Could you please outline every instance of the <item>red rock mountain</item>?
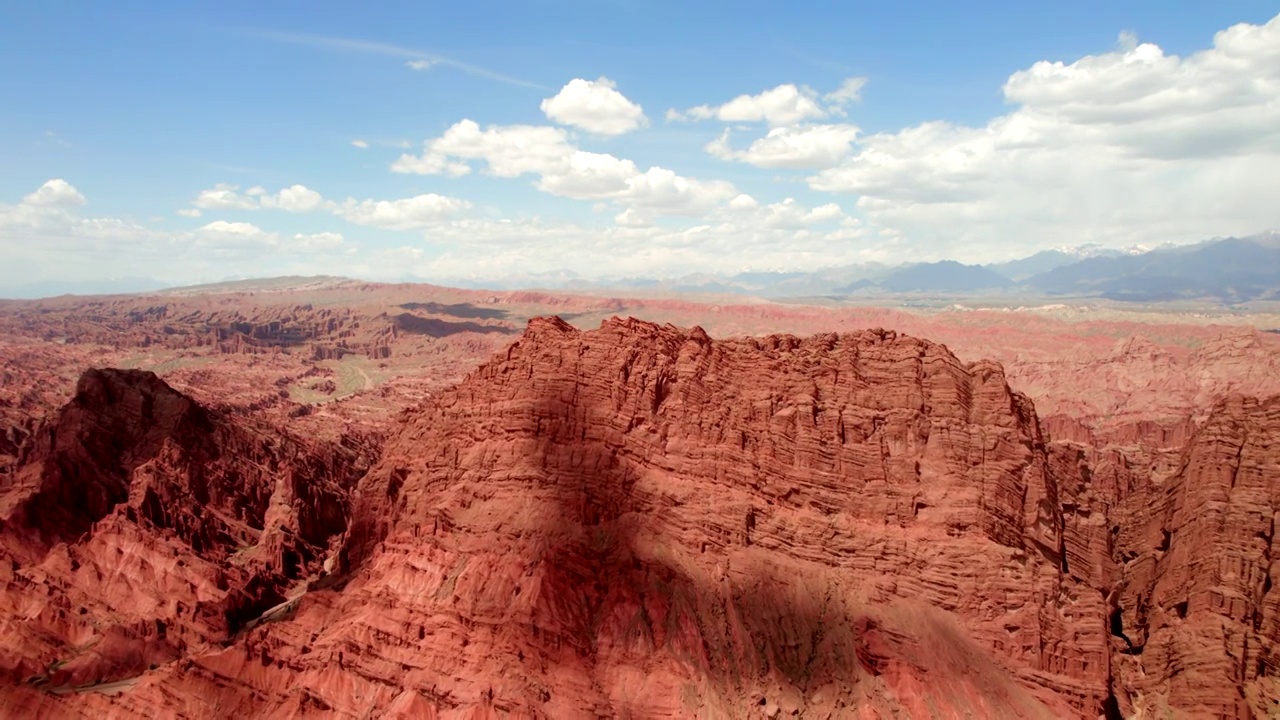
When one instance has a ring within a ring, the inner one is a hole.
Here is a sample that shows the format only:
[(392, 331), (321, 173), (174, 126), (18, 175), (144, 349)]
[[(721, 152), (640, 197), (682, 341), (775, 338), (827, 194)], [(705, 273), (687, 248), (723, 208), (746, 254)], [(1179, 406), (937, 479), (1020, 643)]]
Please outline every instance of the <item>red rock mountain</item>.
[(121, 680), (225, 640), (268, 607), (283, 601), (292, 586), (319, 568), (331, 540), (346, 530), (348, 491), (369, 464), (358, 448), (313, 446), (275, 431), (257, 429), (203, 408), (146, 371), (90, 370), (80, 379), (74, 399), (38, 431), (17, 471), (4, 477), (0, 492), (0, 544), (7, 557), (0, 570), (0, 628), (6, 640), (0, 654), (0, 674), (11, 683), (55, 687)]
[[(1276, 513), (1280, 508), (1280, 396), (1264, 402), (1235, 395), (1219, 403), (1180, 458), (1178, 471), (1166, 481), (1137, 487), (1108, 513), (1116, 581), (1110, 600), (1112, 608), (1108, 621), (1113, 638), (1116, 690), (1127, 698), (1154, 698), (1150, 711), (1185, 710), (1199, 717), (1276, 717), (1280, 712), (1280, 596), (1271, 589), (1280, 579), (1280, 568), (1273, 563)], [(1090, 540), (1100, 545), (1104, 540), (1097, 531)]]
[[(348, 498), (357, 452), (249, 430), (200, 408), (151, 377), (120, 372), (90, 373), (0, 495), (11, 569), (1, 568), (10, 683), (0, 694), (7, 714), (214, 717), (1098, 717), (1159, 716), (1248, 718), (1275, 711), (1277, 621), (1270, 556), (1280, 483), (1280, 402), (1229, 397), (1172, 456), (1046, 442), (1030, 399), (1011, 391), (995, 362), (961, 363), (943, 346), (885, 331), (713, 341), (704, 333), (620, 319), (583, 333), (556, 319), (539, 319), (507, 350), (408, 416)], [(144, 588), (141, 603), (117, 588)], [(65, 693), (84, 683), (126, 681)], [(66, 514), (50, 524), (39, 509)]]

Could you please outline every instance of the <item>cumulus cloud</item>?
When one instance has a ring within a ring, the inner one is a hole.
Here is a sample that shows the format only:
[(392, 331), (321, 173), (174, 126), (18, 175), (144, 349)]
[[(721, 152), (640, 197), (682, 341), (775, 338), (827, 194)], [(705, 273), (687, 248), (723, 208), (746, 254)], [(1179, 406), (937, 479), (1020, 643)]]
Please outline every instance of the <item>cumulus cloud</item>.
[(234, 246), (266, 244), (271, 235), (255, 225), (244, 222), (231, 222), (219, 220), (209, 223), (197, 229), (195, 235), (198, 243), (220, 246)]
[[(463, 213), (471, 208), (471, 203), (460, 199), (434, 194), (426, 194), (394, 200), (381, 200), (348, 198), (343, 201), (326, 200), (319, 192), (297, 183), (272, 194), (262, 187), (253, 187), (240, 194), (235, 186), (220, 184), (212, 190), (203, 191), (199, 197), (217, 196), (223, 206), (241, 209), (275, 209), (297, 213), (326, 212), (356, 224), (391, 229), (420, 229)], [(234, 224), (216, 221), (205, 226), (227, 230)]]
[[(693, 221), (671, 225), (656, 222), (654, 217), (689, 201), (687, 178), (659, 168), (627, 176), (614, 192), (629, 194), (632, 203), (594, 225), (530, 218), (499, 220), (469, 217), (470, 203), (432, 194), (394, 200), (325, 200), (317, 211), (371, 227), (421, 231), (423, 239), (393, 252), (354, 244), (336, 232), (292, 233), (234, 219), (212, 219), (193, 230), (170, 234), (112, 218), (79, 219), (74, 208), (0, 204), (0, 285), (17, 280), (2, 273), (5, 267), (22, 267), (27, 275), (37, 268), (55, 268), (60, 277), (92, 277), (107, 272), (151, 275), (172, 282), (215, 280), (231, 275), (336, 274), (392, 279), (411, 273), (438, 279), (468, 276), (496, 277), (565, 271), (591, 276), (677, 275), (708, 270), (810, 269), (833, 263), (879, 258), (893, 247), (866, 229), (842, 227), (847, 218), (836, 205), (809, 207), (792, 200), (764, 205), (739, 192), (697, 213)], [(254, 187), (235, 194), (240, 198), (282, 198), (290, 194)], [(37, 246), (42, 254), (38, 258), (28, 251)]]
[(71, 184), (61, 179), (51, 179), (13, 205), (0, 202), (0, 276), (5, 275), (4, 270), (10, 270), (11, 279), (26, 282), (32, 279), (29, 272), (49, 253), (85, 251), (109, 252), (123, 242), (133, 239), (141, 239), (151, 243), (163, 237), (133, 222), (114, 218), (86, 218), (79, 215), (80, 207), (87, 204), (85, 197)]
[(322, 207), (324, 203), (322, 196), (317, 192), (299, 184), (295, 184), (278, 192), (274, 195), (260, 194), (259, 202), (263, 208), (274, 208), (294, 212), (311, 212)]
[(851, 158), (808, 179), (813, 190), (858, 195), (857, 207), (873, 222), (929, 249), (931, 254), (983, 261), (1066, 243), (1099, 242), (1112, 245), (1192, 240), (1217, 235), (1251, 233), (1280, 224), (1280, 198), (1274, 191), (1274, 168), (1280, 165), (1280, 16), (1263, 25), (1239, 24), (1215, 35), (1212, 47), (1185, 57), (1169, 55), (1157, 46), (1125, 35), (1112, 51), (1071, 62), (1039, 62), (1010, 76), (1002, 92), (1015, 109), (978, 128), (938, 121), (859, 138)]
[(621, 204), (667, 214), (700, 214), (738, 194), (732, 184), (724, 181), (702, 181), (681, 176), (671, 170), (659, 167), (651, 167), (646, 171), (627, 179), (627, 190), (608, 196)]
[(231, 184), (219, 183), (213, 188), (204, 190), (200, 192), (194, 202), (196, 208), (210, 210), (255, 209), (259, 206), (257, 201), (250, 197), (238, 193), (239, 187)]
[[(582, 148), (570, 128), (605, 134), (625, 126), (625, 119), (600, 131), (605, 113), (568, 115), (589, 106), (584, 97), (617, 90), (603, 80), (566, 85), (543, 109), (557, 125), (488, 125), (464, 119), (394, 163), (395, 172), (454, 177), (473, 173), (528, 182), (545, 193), (594, 203), (598, 212), (580, 223), (531, 218), (489, 219), (464, 200), (433, 194), (386, 200), (330, 200), (301, 184), (278, 189), (221, 185), (201, 192), (187, 216), (215, 215), (197, 231), (163, 234), (121, 219), (80, 217), (83, 196), (61, 181), (51, 181), (12, 206), (0, 204), (0, 267), (25, 267), (22, 247), (49, 247), (89, 269), (126, 249), (129, 257), (154, 256), (157, 267), (248, 267), (248, 275), (307, 270), (394, 277), (410, 272), (429, 277), (486, 276), (567, 270), (590, 276), (676, 275), (707, 270), (811, 269), (836, 264), (950, 257), (973, 261), (1002, 259), (1057, 245), (1095, 242), (1116, 245), (1249, 233), (1280, 225), (1280, 202), (1271, 179), (1280, 161), (1280, 23), (1280, 17), (1264, 25), (1239, 25), (1216, 35), (1212, 48), (1181, 58), (1127, 35), (1111, 50), (1070, 62), (1041, 62), (1013, 74), (1002, 87), (1009, 109), (978, 127), (938, 121), (867, 135), (838, 120), (864, 89), (862, 78), (851, 78), (826, 94), (795, 84), (670, 114), (677, 119), (766, 124), (748, 141), (739, 127), (718, 136), (705, 149), (716, 157), (761, 168), (807, 170), (809, 190), (843, 195), (841, 204), (751, 197), (724, 181), (686, 177), (673, 170)], [(357, 248), (336, 233), (289, 234), (217, 217), (214, 211), (266, 208), (340, 218), (357, 225), (420, 232), (424, 241), (395, 251), (362, 251), (360, 263), (349, 262)]]
[(475, 121), (464, 119), (447, 129), (443, 135), (427, 142), (422, 156), (404, 155), (392, 165), (392, 170), (399, 173), (461, 175), (470, 173), (470, 166), (458, 160), (482, 160), (487, 163), (489, 173), (498, 177), (512, 178), (527, 173), (538, 173), (561, 161), (576, 150), (563, 129), (545, 126), (514, 125), (510, 126), (493, 126), (483, 129)]
[(388, 263), (400, 271), (438, 280), (526, 277), (562, 271), (594, 278), (649, 277), (674, 277), (701, 271), (732, 272), (778, 269), (814, 269), (831, 265), (886, 260), (899, 250), (896, 244), (868, 229), (842, 225), (845, 214), (834, 204), (811, 208), (790, 199), (767, 205), (753, 205), (745, 195), (730, 208), (716, 209), (693, 223), (676, 226), (658, 224), (642, 209), (628, 208), (613, 218), (613, 225), (592, 226), (534, 218), (504, 221), (466, 219), (433, 227), (425, 238), (445, 251), (434, 253), (418, 248), (401, 248), (378, 261), (373, 267)]
[(408, 198), (393, 200), (367, 200), (359, 201), (349, 198), (335, 210), (336, 214), (356, 224), (400, 230), (422, 229), (465, 212), (472, 206), (467, 201), (435, 194), (426, 194)]
[(580, 128), (589, 132), (601, 135), (620, 135), (646, 126), (648, 122), (640, 105), (633, 102), (616, 89), (616, 84), (605, 76), (595, 80), (573, 79), (560, 90), (554, 97), (543, 100), (540, 107), (548, 119), (561, 124)]
[(110, 238), (113, 228), (125, 225), (122, 221), (107, 219), (83, 219), (78, 216), (78, 209), (88, 201), (74, 186), (62, 179), (51, 179), (32, 192), (27, 194), (16, 204), (0, 203), (0, 231), (0, 243), (13, 242), (25, 231), (47, 231), (53, 233), (78, 232), (101, 239)]
[(199, 228), (192, 234), (195, 245), (220, 250), (247, 250), (280, 249), (290, 252), (307, 252), (317, 250), (330, 250), (341, 246), (344, 241), (342, 234), (330, 232), (307, 234), (300, 233), (288, 234), (267, 231), (253, 224), (244, 222), (229, 222), (220, 220), (211, 222)]
[[(344, 258), (353, 250), (338, 233), (277, 233), (246, 223), (216, 220), (191, 231), (165, 232), (123, 218), (79, 216), (84, 199), (70, 184), (60, 181), (46, 184), (14, 205), (0, 203), (0, 285), (18, 286), (43, 279), (83, 280), (114, 276), (147, 275), (174, 283), (220, 279), (230, 274), (251, 275), (339, 272)], [(198, 210), (191, 208), (183, 216), (198, 217)]]
[(721, 105), (701, 105), (682, 111), (670, 108), (665, 115), (668, 121), (683, 121), (718, 120), (726, 122), (765, 122), (771, 127), (776, 128), (845, 114), (843, 106), (860, 98), (861, 89), (866, 82), (865, 78), (856, 77), (845, 80), (838, 89), (820, 97), (817, 91), (807, 86), (788, 83), (764, 91), (756, 95), (742, 94)]
[(368, 149), (370, 146), (368, 142), (362, 139), (355, 139), (351, 141), (351, 146), (361, 149)]
[(450, 161), (447, 155), (428, 151), (419, 157), (408, 153), (404, 154), (392, 164), (391, 169), (395, 173), (433, 175), (442, 174), (451, 177), (460, 177), (471, 173), (471, 167), (465, 162)]
[(632, 161), (611, 155), (580, 150), (570, 142), (567, 131), (555, 127), (522, 125), (481, 127), (470, 119), (458, 122), (439, 137), (427, 142), (421, 156), (405, 154), (392, 165), (393, 171), (404, 173), (457, 175), (470, 171), (469, 161), (483, 161), (489, 175), (511, 179), (527, 174), (537, 175), (536, 187), (551, 194), (575, 199), (612, 201), (624, 207), (643, 208), (658, 214), (687, 214), (700, 212), (736, 195), (731, 183), (719, 181), (705, 181), (681, 176), (666, 168), (654, 167), (642, 170)]
[(46, 181), (37, 190), (23, 197), (23, 204), (36, 207), (53, 207), (62, 208), (78, 206), (86, 204), (86, 198), (73, 186), (61, 178)]
[(811, 225), (829, 222), (842, 218), (844, 214), (838, 204), (830, 203), (811, 209), (805, 207), (790, 197), (782, 201), (761, 207), (756, 214), (756, 221), (765, 227), (778, 228), (798, 229)]
[(807, 125), (772, 128), (765, 137), (754, 140), (745, 150), (734, 149), (730, 142), (730, 129), (726, 128), (721, 135), (706, 146), (706, 151), (713, 156), (721, 159), (741, 162), (763, 168), (809, 169), (816, 170), (835, 166), (851, 154), (853, 143), (860, 132), (856, 126), (845, 124)]
[(198, 218), (202, 216), (201, 210), (197, 208), (185, 208), (176, 210), (176, 214), (183, 217), (192, 218)]
[(653, 220), (652, 216), (633, 208), (628, 208), (615, 216), (614, 221), (616, 225), (620, 227), (637, 228), (644, 228), (653, 226)]
[(716, 119), (727, 122), (748, 122), (765, 121), (771, 126), (789, 125), (807, 120), (826, 118), (829, 112), (820, 105), (817, 92), (808, 87), (791, 84), (784, 84), (755, 95), (742, 94), (719, 106), (704, 105), (693, 107), (684, 111), (668, 110), (667, 120), (703, 120)]

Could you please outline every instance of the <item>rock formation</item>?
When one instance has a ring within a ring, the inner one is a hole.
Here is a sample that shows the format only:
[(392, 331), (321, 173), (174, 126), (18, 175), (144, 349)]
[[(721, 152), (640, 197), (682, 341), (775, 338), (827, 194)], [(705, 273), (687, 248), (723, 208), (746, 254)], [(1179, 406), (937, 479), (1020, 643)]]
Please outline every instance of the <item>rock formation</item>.
[(1129, 701), (1121, 710), (1143, 710), (1156, 716), (1173, 708), (1202, 717), (1273, 717), (1280, 713), (1280, 593), (1271, 592), (1280, 575), (1273, 561), (1275, 518), (1280, 508), (1280, 396), (1263, 402), (1234, 395), (1219, 403), (1182, 456), (1180, 469), (1167, 481), (1140, 491), (1110, 517), (1119, 580), (1111, 596), (1109, 623), (1117, 650), (1116, 686)]
[[(75, 399), (41, 435), (0, 496), (9, 566), (0, 567), (6, 638), (22, 639), (0, 662), (12, 684), (0, 691), (0, 713), (44, 716), (527, 717), (1126, 717), (1136, 713), (1246, 719), (1275, 709), (1277, 612), (1270, 559), (1274, 514), (1280, 506), (1280, 402), (1233, 397), (1218, 404), (1200, 427), (1163, 436), (1172, 449), (1119, 448), (1046, 439), (1030, 399), (1010, 390), (998, 363), (961, 361), (940, 345), (886, 331), (713, 341), (703, 332), (616, 318), (583, 333), (554, 318), (533, 320), (522, 337), (454, 387), (407, 412), (376, 463), (348, 494), (359, 464), (351, 448), (318, 447), (244, 428), (140, 374), (87, 374)], [(80, 534), (38, 520), (49, 496), (77, 501), (57, 504)], [(113, 680), (130, 683), (78, 692), (49, 692)], [(92, 470), (96, 481), (70, 489), (66, 482)]]
[(330, 541), (346, 530), (348, 491), (371, 460), (366, 449), (311, 445), (276, 431), (257, 429), (202, 407), (145, 371), (94, 369), (83, 374), (73, 400), (41, 427), (16, 472), (0, 477), (0, 546), (7, 557), (0, 567), (0, 631), (5, 638), (0, 673), (9, 683), (56, 687), (124, 679), (229, 638), (255, 616), (275, 604), (322, 563)]

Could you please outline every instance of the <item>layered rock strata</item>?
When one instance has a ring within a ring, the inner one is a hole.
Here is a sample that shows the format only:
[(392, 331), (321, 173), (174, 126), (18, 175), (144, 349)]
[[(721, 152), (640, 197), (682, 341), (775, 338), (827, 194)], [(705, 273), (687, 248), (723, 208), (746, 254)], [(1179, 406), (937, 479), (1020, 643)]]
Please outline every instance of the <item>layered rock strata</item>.
[(278, 431), (258, 428), (202, 407), (146, 371), (90, 370), (83, 375), (71, 402), (38, 429), (18, 470), (0, 479), (0, 634), (6, 639), (0, 655), (0, 673), (9, 683), (54, 688), (121, 680), (227, 640), (266, 609), (283, 601), (298, 583), (319, 570), (332, 541), (346, 530), (349, 491), (372, 460), (371, 449), (304, 442)]
[[(583, 333), (556, 319), (536, 319), (521, 338), (454, 388), (409, 412), (370, 470), (335, 517), (296, 568), (273, 549), (262, 562), (308, 580), (221, 644), (189, 645), (118, 692), (51, 693), (18, 686), (0, 695), (0, 709), (51, 716), (168, 714), (194, 718), (273, 714), (288, 717), (1128, 717), (1134, 714), (1242, 718), (1273, 712), (1276, 623), (1270, 554), (1280, 474), (1280, 402), (1231, 397), (1217, 406), (1181, 449), (1127, 450), (1045, 439), (1030, 400), (1010, 390), (999, 364), (960, 362), (943, 346), (885, 331), (713, 341), (704, 332), (616, 319)], [(98, 520), (86, 539), (41, 538), (45, 559), (123, 535)], [(170, 525), (131, 518), (132, 496), (108, 517), (143, 537)], [(196, 533), (159, 535), (194, 551)], [(30, 580), (33, 570), (14, 567), (10, 587)], [(129, 488), (151, 486), (134, 466)]]

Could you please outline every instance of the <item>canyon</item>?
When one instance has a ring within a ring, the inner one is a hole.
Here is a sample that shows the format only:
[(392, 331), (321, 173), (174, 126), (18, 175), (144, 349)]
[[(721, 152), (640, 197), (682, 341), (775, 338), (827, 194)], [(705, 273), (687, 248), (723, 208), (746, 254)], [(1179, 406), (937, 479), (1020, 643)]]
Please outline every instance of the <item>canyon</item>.
[(699, 299), (621, 298), (318, 281), (287, 287), (0, 303), (0, 635), (0, 714), (33, 717), (871, 717), (1265, 717), (1280, 711), (1280, 609), (1271, 557), (1280, 490), (1280, 338), (1246, 324), (1059, 319), (1047, 311), (931, 313)]

